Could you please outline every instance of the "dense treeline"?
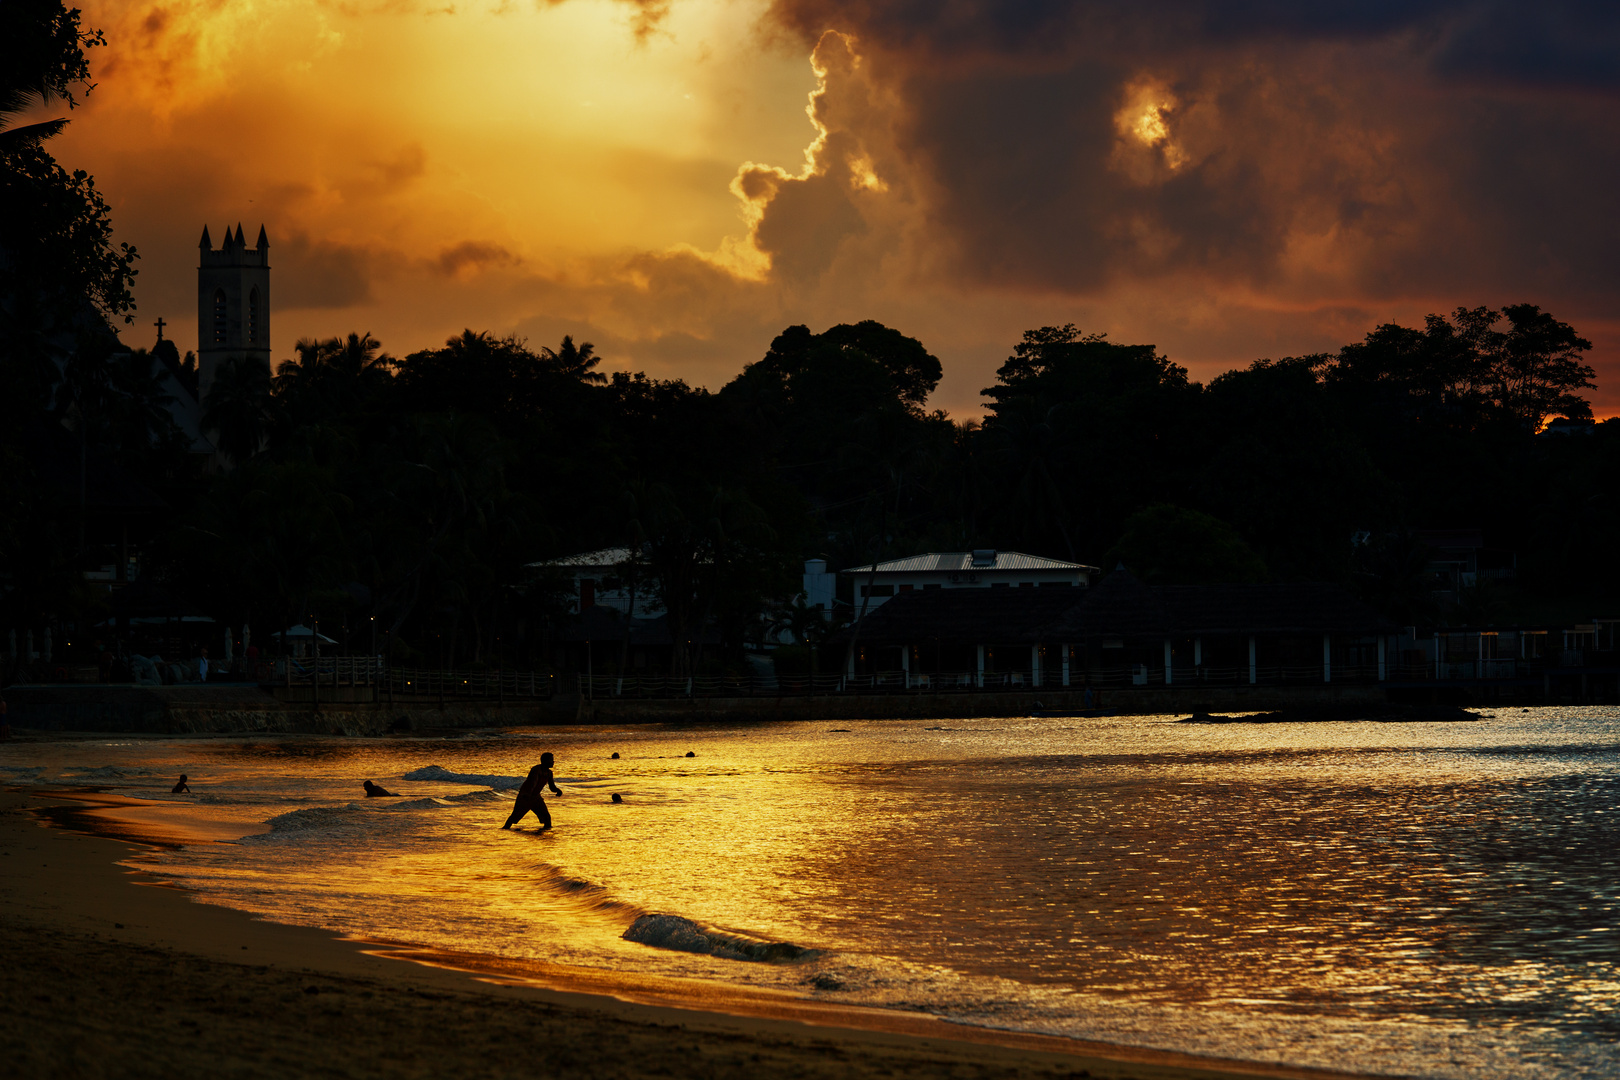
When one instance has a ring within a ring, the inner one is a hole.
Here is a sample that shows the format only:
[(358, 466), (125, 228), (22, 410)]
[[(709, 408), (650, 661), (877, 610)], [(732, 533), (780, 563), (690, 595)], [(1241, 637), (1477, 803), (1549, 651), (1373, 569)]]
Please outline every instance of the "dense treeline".
[[(268, 630), (318, 615), (362, 646), (428, 665), (533, 663), (542, 628), (567, 610), (562, 582), (533, 563), (611, 545), (635, 552), (622, 576), (660, 595), (677, 642), (711, 626), (731, 663), (766, 626), (814, 626), (793, 604), (803, 557), (822, 555), (838, 568), (923, 551), (999, 547), (1131, 569), (1158, 581), (1330, 579), (1351, 584), (1400, 622), (1583, 618), (1620, 600), (1610, 551), (1620, 530), (1620, 423), (1609, 421), (1570, 438), (1538, 435), (1548, 417), (1590, 418), (1588, 341), (1534, 305), (1462, 309), (1417, 328), (1382, 325), (1336, 354), (1260, 361), (1201, 385), (1152, 346), (1118, 344), (1066, 325), (1028, 331), (986, 388), (983, 420), (956, 420), (928, 406), (943, 371), (923, 343), (875, 322), (786, 330), (718, 391), (626, 372), (604, 373), (591, 346), (565, 338), (555, 350), (473, 331), (396, 360), (367, 334), (301, 342), (273, 374), (246, 362), (224, 367), (202, 407), (219, 456), (201, 455), (171, 419), (166, 377), (195, 390), (196, 370), (167, 343), (129, 352), (109, 327), (130, 314), (134, 251), (113, 244), (107, 210), (88, 177), (61, 169), (42, 148), (55, 122), (0, 134), (0, 627), (87, 626), (106, 616), (106, 596), (83, 577), (134, 544), (145, 576), (221, 621)], [(38, 101), (67, 100), (88, 75), (83, 50), (98, 40), (55, 2), (28, 0), (31, 32), (9, 38), (0, 120)], [(1466, 526), (1517, 558), (1517, 578), (1443, 597), (1435, 592), (1418, 530)]]
[[(317, 615), (424, 665), (533, 662), (540, 628), (566, 611), (562, 583), (532, 563), (610, 545), (640, 553), (624, 571), (662, 599), (678, 641), (714, 626), (733, 662), (772, 623), (791, 625), (801, 559), (822, 554), (839, 567), (921, 551), (992, 546), (1115, 565), (1164, 581), (1332, 579), (1350, 583), (1402, 621), (1581, 615), (1616, 596), (1607, 554), (1620, 519), (1612, 476), (1620, 461), (1620, 424), (1603, 423), (1584, 436), (1536, 436), (1547, 416), (1586, 414), (1584, 340), (1546, 313), (1524, 306), (1431, 318), (1423, 331), (1384, 325), (1336, 355), (1258, 362), (1201, 386), (1152, 347), (1120, 345), (1066, 326), (1029, 331), (997, 373), (983, 422), (958, 422), (926, 407), (942, 368), (919, 341), (876, 323), (787, 330), (718, 392), (625, 372), (603, 375), (590, 344), (532, 350), (519, 340), (465, 332), (439, 348), (392, 359), (368, 334), (301, 343), (272, 379), (246, 364), (224, 372), (205, 406), (232, 466), (175, 480), (173, 437), (154, 437), (156, 422), (106, 443), (171, 501), (147, 551), (147, 572), (219, 619), (271, 628)], [(1444, 605), (1424, 571), (1428, 556), (1413, 531), (1467, 526), (1520, 556), (1518, 584), (1477, 586)], [(11, 589), (10, 619), (91, 617), (94, 603), (58, 589)], [(72, 500), (60, 499), (13, 534), (68, 537)], [(12, 583), (49, 572), (21, 561), (40, 546), (10, 544)], [(120, 372), (150, 361), (113, 353), (102, 362)], [(62, 576), (103, 554), (55, 563)], [(39, 397), (40, 420), (59, 419)]]

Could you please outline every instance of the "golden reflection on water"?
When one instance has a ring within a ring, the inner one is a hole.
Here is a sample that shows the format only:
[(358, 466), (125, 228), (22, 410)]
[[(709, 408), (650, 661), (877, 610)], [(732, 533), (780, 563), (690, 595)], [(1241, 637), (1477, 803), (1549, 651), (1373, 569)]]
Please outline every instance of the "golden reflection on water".
[[(773, 985), (801, 986), (795, 971), (654, 950), (619, 939), (636, 915), (657, 912), (824, 951), (814, 992), (917, 1007), (958, 999), (1008, 1019), (1057, 1008), (1065, 996), (1249, 1013), (1577, 1032), (1610, 1044), (1620, 1037), (1617, 859), (1620, 855), (1620, 720), (1614, 710), (1541, 711), (1472, 724), (1181, 725), (1158, 719), (863, 723), (672, 730), (567, 729), (496, 739), (268, 742), (170, 749), (154, 770), (190, 765), (199, 799), (262, 799), (267, 816), (298, 810), (269, 836), (162, 857), (176, 878), (253, 910), (369, 936), (551, 961), (664, 970)], [(430, 764), (454, 774), (522, 776), (544, 748), (554, 751), (565, 796), (550, 800), (556, 831), (498, 830), (510, 800), (474, 783), (402, 778)], [(344, 801), (365, 777), (407, 796), (395, 807)]]

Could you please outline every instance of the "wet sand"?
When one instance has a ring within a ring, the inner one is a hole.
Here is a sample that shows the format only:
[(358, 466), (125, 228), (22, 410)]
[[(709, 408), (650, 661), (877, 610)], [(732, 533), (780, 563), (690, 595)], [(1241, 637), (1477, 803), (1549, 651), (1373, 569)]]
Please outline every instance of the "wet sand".
[(322, 931), (258, 921), (239, 911), (192, 902), (188, 894), (116, 865), (132, 853), (129, 843), (60, 826), (90, 824), (85, 803), (20, 792), (0, 792), (0, 940), (8, 975), (0, 984), (0, 1057), (11, 1074), (26, 1077), (135, 1077), (210, 1072), (233, 1077), (337, 1076), (642, 1077), (1104, 1077), (1141, 1080), (1250, 1077), (1335, 1078), (1358, 1074), (1199, 1059), (1184, 1055), (950, 1025), (920, 1014), (830, 1006), (782, 994), (750, 993), (688, 980), (650, 980), (343, 940)]

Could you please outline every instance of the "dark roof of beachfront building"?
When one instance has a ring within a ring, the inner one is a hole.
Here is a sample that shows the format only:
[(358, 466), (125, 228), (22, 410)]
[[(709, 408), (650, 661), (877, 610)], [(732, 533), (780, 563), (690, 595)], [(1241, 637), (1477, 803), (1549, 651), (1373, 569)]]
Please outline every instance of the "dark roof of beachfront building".
[(859, 642), (872, 645), (916, 644), (927, 641), (992, 644), (1087, 641), (1107, 638), (1136, 639), (1243, 634), (1389, 633), (1396, 627), (1336, 585), (1322, 583), (1236, 584), (1197, 586), (1150, 586), (1120, 568), (1091, 590), (1063, 590), (1000, 588), (922, 590), (903, 593), (868, 614), (859, 631)]

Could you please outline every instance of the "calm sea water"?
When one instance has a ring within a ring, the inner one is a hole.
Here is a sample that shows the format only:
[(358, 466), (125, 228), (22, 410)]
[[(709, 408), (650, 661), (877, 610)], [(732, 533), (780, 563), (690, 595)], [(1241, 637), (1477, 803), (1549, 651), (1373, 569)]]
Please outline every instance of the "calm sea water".
[[(683, 728), (560, 728), (447, 738), (86, 741), (0, 746), (0, 782), (92, 785), (153, 802), (152, 816), (233, 841), (191, 843), (137, 860), (206, 898), (280, 921), (455, 950), (784, 989), (816, 999), (923, 1010), (955, 1021), (1250, 1059), (1433, 1077), (1620, 1076), (1620, 709), (1500, 710), (1480, 722), (1187, 725), (1171, 717), (793, 724)], [(499, 831), (518, 781), (550, 749), (564, 797), (548, 799), (557, 828)], [(769, 941), (815, 950), (794, 962), (757, 962), (748, 956)], [(357, 799), (364, 778), (403, 794), (400, 799)], [(192, 797), (167, 794), (179, 772), (191, 774)]]

